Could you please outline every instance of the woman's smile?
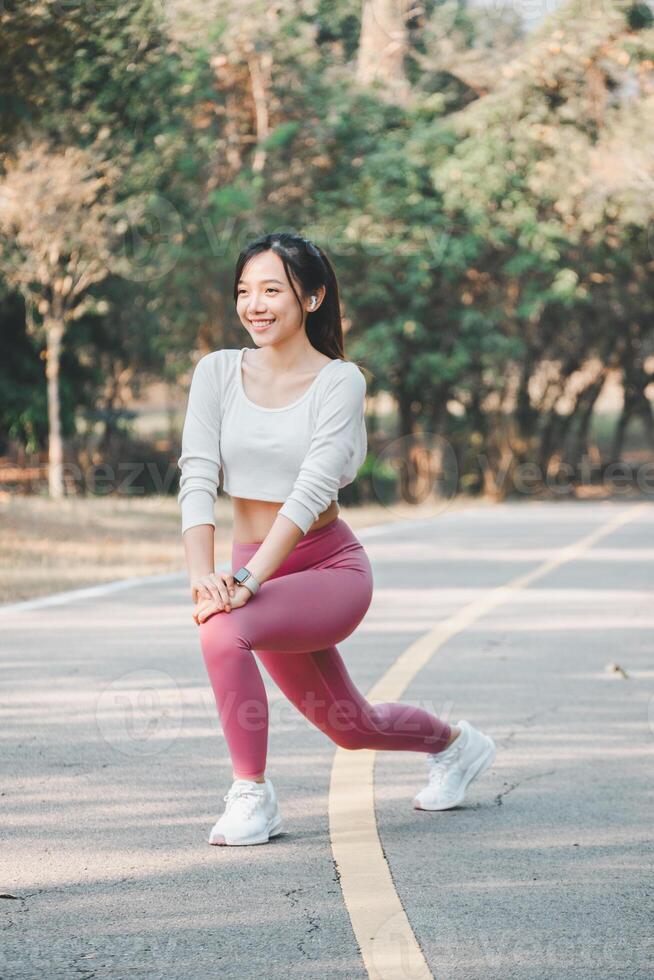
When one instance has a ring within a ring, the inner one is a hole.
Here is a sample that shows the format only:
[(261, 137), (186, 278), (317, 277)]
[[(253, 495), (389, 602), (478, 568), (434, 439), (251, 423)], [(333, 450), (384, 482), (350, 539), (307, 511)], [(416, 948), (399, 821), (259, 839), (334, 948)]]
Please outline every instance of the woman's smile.
[(258, 331), (266, 329), (269, 326), (274, 322), (274, 318), (251, 318), (249, 321), (252, 328)]

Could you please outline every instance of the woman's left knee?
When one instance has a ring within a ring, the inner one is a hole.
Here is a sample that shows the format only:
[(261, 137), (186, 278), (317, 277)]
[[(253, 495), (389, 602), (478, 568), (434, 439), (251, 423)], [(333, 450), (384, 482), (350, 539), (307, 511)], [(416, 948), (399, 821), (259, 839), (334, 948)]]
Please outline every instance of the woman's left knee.
[(223, 659), (227, 657), (231, 658), (251, 654), (250, 648), (238, 625), (234, 622), (230, 622), (231, 613), (220, 612), (211, 617), (200, 625), (200, 644), (205, 657), (209, 656), (213, 659)]

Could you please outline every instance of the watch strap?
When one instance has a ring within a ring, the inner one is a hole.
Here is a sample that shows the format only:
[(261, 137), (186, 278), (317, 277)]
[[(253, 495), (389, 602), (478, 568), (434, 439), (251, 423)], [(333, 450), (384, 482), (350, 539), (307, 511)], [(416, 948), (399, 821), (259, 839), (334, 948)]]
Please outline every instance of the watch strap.
[(244, 566), (242, 566), (237, 570), (236, 575), (241, 575), (241, 573), (248, 573), (239, 580), (239, 584), (244, 585), (254, 596), (260, 588), (260, 584), (252, 572)]

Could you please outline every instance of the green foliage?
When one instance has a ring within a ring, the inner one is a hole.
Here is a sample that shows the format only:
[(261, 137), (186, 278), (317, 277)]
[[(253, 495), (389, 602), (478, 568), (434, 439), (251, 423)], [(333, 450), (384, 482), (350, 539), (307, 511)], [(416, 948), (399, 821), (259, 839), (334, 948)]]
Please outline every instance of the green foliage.
[[(528, 37), (510, 10), (479, 9), (460, 0), (430, 0), (408, 12), (404, 65), (411, 98), (397, 102), (357, 78), (357, 55), (362, 29), (360, 10), (339, 0), (218, 3), (171, 3), (166, 17), (154, 0), (101, 4), (19, 3), (7, 0), (0, 15), (0, 151), (7, 155), (22, 142), (46, 134), (54, 147), (103, 145), (122, 173), (118, 196), (129, 218), (122, 251), (132, 257), (133, 276), (110, 275), (90, 290), (98, 304), (72, 327), (62, 362), (62, 416), (68, 434), (76, 411), (105, 419), (108, 446), (123, 416), (116, 380), (127, 376), (133, 395), (151, 378), (173, 378), (189, 366), (196, 347), (240, 346), (244, 335), (230, 296), (234, 261), (242, 245), (261, 232), (284, 227), (312, 237), (328, 251), (336, 269), (348, 331), (346, 352), (368, 371), (370, 395), (386, 390), (396, 400), (398, 435), (424, 430), (452, 440), (464, 488), (491, 484), (507, 454), (543, 465), (580, 454), (590, 431), (586, 419), (602, 370), (618, 370), (628, 390), (643, 393), (651, 379), (654, 319), (654, 30), (650, 6), (628, 0), (569, 0)], [(48, 432), (42, 357), (24, 331), (23, 310), (9, 297), (2, 306), (0, 432), (43, 447)], [(154, 274), (145, 277), (143, 252), (154, 251)], [(488, 470), (481, 474), (476, 453), (485, 452)], [(367, 494), (365, 468), (358, 493)]]

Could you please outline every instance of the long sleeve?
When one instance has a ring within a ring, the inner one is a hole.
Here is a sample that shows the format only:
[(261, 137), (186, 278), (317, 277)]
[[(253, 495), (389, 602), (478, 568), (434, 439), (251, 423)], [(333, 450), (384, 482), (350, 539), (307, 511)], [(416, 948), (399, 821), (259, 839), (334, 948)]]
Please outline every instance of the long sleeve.
[(357, 448), (363, 423), (366, 388), (366, 380), (360, 369), (352, 362), (344, 362), (325, 394), (319, 410), (314, 433), (291, 492), (279, 512), (299, 526), (305, 534), (318, 517), (337, 496), (343, 475)]
[(213, 354), (206, 354), (196, 364), (192, 377), (182, 435), (181, 454), (177, 462), (180, 471), (178, 502), (181, 508), (182, 534), (190, 527), (202, 524), (209, 524), (215, 527), (214, 504), (216, 500), (221, 468), (220, 449), (220, 426), (221, 420), (220, 397), (211, 374)]

